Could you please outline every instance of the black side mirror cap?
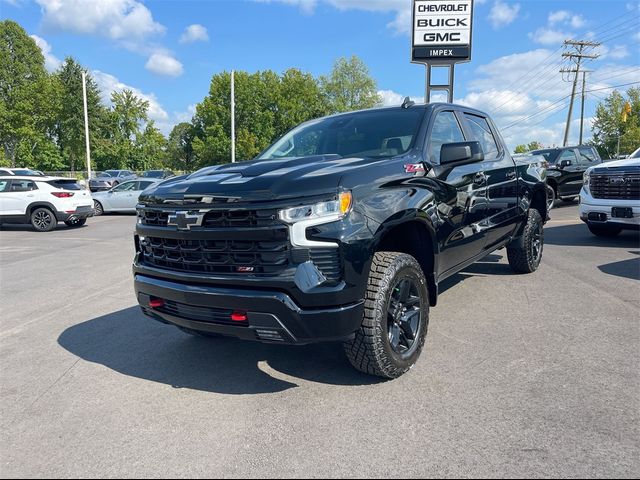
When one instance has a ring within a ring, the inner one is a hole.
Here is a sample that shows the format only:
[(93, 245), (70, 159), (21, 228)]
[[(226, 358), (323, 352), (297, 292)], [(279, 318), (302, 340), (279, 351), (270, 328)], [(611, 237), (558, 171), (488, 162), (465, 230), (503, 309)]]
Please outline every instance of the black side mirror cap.
[(463, 165), (484, 161), (484, 154), (481, 146), (478, 141), (471, 141), (469, 142), (465, 142), (451, 143), (442, 145), (440, 155), (440, 165)]
[(560, 163), (560, 168), (564, 168), (572, 165), (573, 164), (571, 160), (562, 160)]

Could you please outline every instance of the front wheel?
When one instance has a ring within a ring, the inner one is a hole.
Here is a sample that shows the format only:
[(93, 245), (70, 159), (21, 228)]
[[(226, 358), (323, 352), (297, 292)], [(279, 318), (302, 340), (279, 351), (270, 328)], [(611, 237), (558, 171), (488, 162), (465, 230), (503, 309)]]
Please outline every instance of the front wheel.
[(415, 365), (423, 349), (428, 328), (429, 308), (427, 281), (417, 260), (410, 255), (394, 252), (377, 252), (374, 256), (369, 276), (362, 323), (353, 340), (344, 344), (346, 355), (353, 366), (364, 373), (390, 379), (400, 377)]
[(510, 266), (515, 273), (531, 273), (537, 270), (541, 262), (544, 244), (544, 234), (542, 217), (538, 211), (534, 209), (530, 209), (528, 213), (527, 223), (522, 236), (514, 241), (507, 248), (507, 255)]
[(588, 227), (592, 234), (602, 237), (610, 237), (608, 238), (614, 237), (618, 235), (622, 232), (622, 228), (618, 227), (587, 224)]
[(104, 212), (102, 204), (98, 201), (94, 200), (94, 216), (99, 216), (103, 215)]

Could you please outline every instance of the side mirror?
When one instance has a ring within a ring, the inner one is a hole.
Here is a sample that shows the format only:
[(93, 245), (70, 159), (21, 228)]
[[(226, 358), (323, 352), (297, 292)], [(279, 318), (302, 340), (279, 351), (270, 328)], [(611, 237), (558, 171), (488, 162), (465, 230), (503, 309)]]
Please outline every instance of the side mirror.
[(481, 146), (478, 141), (472, 141), (468, 142), (451, 143), (442, 145), (440, 155), (440, 164), (453, 166), (469, 164), (484, 161), (484, 154)]
[(560, 163), (560, 168), (565, 168), (572, 165), (574, 163), (570, 160), (562, 160)]

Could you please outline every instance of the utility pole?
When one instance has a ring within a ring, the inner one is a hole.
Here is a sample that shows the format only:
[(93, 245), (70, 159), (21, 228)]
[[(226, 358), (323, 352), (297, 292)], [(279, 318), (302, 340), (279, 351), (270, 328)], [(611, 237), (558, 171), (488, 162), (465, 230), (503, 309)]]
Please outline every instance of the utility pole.
[(575, 70), (561, 70), (562, 73), (575, 73), (572, 90), (564, 136), (563, 146), (567, 146), (573, 109), (580, 69), (583, 59), (595, 59), (600, 56), (596, 54), (590, 54), (585, 53), (590, 49), (600, 46), (600, 43), (587, 41), (581, 41), (567, 40), (563, 43), (565, 47), (571, 47), (575, 50), (572, 52), (565, 52), (562, 56), (577, 64)]
[(86, 90), (86, 74), (83, 70), (82, 75), (83, 95), (84, 117), (85, 134), (86, 152), (87, 181), (87, 189), (89, 189), (89, 184), (91, 177), (91, 165), (90, 152), (89, 133), (88, 114), (88, 110)]
[(581, 98), (581, 117), (580, 128), (579, 145), (583, 145), (584, 113), (585, 104), (586, 82), (586, 75), (587, 71), (583, 71), (582, 93)]
[(231, 76), (231, 158), (233, 164), (236, 160), (235, 144), (236, 140), (235, 131), (235, 73), (232, 69)]

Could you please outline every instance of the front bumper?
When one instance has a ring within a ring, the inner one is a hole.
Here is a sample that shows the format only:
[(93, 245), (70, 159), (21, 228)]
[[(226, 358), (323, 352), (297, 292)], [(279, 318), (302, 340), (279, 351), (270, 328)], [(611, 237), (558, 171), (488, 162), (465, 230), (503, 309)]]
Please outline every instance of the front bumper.
[[(172, 281), (163, 280), (135, 273), (135, 291), (143, 313), (158, 321), (194, 330), (268, 343), (307, 344), (328, 341), (340, 341), (350, 339), (361, 324), (364, 305), (363, 301), (346, 305), (315, 309), (301, 309), (290, 296), (283, 292), (235, 288), (214, 287), (202, 285), (187, 285)], [(231, 318), (231, 314), (238, 311), (246, 313), (246, 321), (234, 322)], [(161, 300), (164, 305), (154, 308), (149, 305), (151, 300)]]
[(75, 211), (71, 212), (56, 212), (56, 216), (57, 220), (63, 222), (68, 221), (72, 221), (81, 219), (85, 219), (93, 216), (94, 212), (93, 205), (78, 206)]
[[(598, 199), (593, 198), (584, 187), (580, 193), (580, 205), (579, 210), (580, 214), (580, 218), (583, 222), (595, 225), (608, 225), (617, 226), (626, 229), (640, 229), (640, 200), (620, 200)], [(623, 208), (632, 208), (633, 218), (616, 218), (612, 217), (612, 210), (614, 207)]]

